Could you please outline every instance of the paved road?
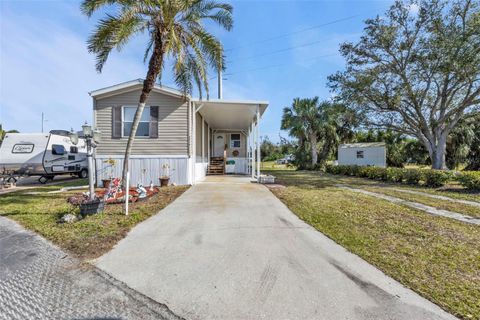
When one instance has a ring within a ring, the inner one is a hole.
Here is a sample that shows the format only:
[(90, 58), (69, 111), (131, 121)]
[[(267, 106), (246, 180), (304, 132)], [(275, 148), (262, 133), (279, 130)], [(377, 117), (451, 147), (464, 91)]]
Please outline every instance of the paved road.
[(93, 267), (83, 265), (43, 239), (5, 218), (0, 217), (0, 319), (100, 319), (177, 319), (167, 308), (137, 293)]
[(252, 183), (248, 179), (233, 177), (208, 178), (208, 180), (191, 188), (159, 214), (138, 225), (111, 251), (98, 260), (97, 266), (136, 290), (168, 306), (174, 313), (189, 319), (415, 319), (454, 319), (438, 307), (404, 287), (358, 257), (348, 252), (297, 218), (264, 186)]

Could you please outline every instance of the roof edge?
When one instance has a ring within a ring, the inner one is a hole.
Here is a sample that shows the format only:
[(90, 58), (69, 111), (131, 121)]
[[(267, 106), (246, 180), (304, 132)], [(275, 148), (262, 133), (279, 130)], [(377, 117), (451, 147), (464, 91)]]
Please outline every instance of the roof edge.
[[(143, 79), (139, 78), (134, 80), (129, 81), (102, 88), (95, 90), (89, 92), (89, 95), (94, 98), (103, 95), (107, 95), (114, 92), (137, 87), (143, 87)], [(180, 97), (185, 97), (191, 99), (190, 95), (185, 95), (180, 91), (176, 89), (164, 86), (158, 84), (154, 84), (153, 90), (163, 92), (172, 95)]]

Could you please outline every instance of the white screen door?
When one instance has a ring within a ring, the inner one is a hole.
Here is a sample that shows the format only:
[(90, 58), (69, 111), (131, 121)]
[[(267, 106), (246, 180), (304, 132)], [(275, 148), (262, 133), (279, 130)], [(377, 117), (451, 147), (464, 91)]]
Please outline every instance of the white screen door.
[(226, 140), (226, 135), (223, 133), (216, 133), (214, 136), (214, 156), (217, 157), (223, 157)]

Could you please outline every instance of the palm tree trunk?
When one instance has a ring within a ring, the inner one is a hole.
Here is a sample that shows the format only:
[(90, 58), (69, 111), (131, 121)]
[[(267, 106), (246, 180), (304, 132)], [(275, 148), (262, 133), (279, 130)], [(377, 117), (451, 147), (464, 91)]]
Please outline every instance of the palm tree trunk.
[(143, 87), (136, 113), (135, 113), (131, 130), (128, 140), (125, 152), (122, 176), (122, 183), (125, 189), (129, 187), (125, 185), (126, 183), (127, 173), (129, 169), (129, 160), (136, 133), (146, 102), (160, 72), (162, 67), (164, 54), (162, 44), (162, 39), (159, 33), (156, 35), (154, 49), (149, 61), (149, 66), (146, 78), (143, 83)]
[(311, 153), (312, 163), (312, 169), (314, 169), (317, 163), (318, 159), (317, 141), (317, 137), (316, 134), (312, 133), (313, 134), (310, 134)]

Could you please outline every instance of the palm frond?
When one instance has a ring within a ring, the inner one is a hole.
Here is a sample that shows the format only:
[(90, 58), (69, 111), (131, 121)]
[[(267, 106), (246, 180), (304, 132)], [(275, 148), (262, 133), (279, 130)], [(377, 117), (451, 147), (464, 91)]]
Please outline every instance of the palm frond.
[(126, 44), (131, 36), (144, 28), (144, 22), (141, 18), (134, 16), (127, 18), (120, 16), (107, 15), (106, 19), (101, 19), (98, 24), (96, 30), (89, 38), (87, 42), (89, 52), (96, 54), (96, 69), (100, 73), (112, 49), (116, 48), (121, 49), (124, 44)]

